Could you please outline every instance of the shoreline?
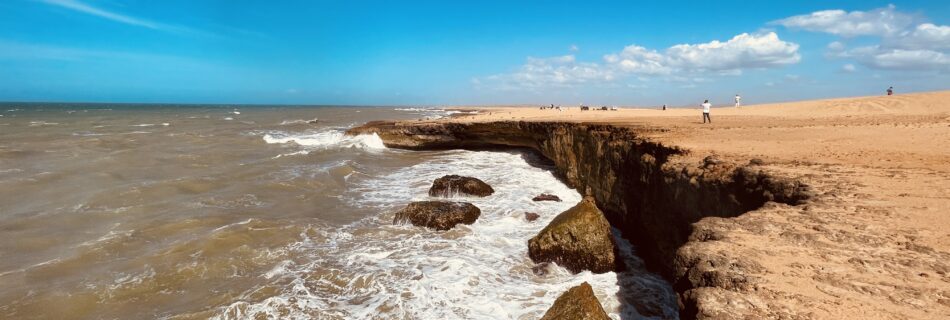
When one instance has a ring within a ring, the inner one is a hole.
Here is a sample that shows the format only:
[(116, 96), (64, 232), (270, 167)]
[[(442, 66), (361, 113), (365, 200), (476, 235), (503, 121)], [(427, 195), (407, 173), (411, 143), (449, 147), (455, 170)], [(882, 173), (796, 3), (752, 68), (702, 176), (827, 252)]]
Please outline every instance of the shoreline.
[(950, 107), (942, 102), (950, 99), (950, 91), (882, 97), (848, 98), (713, 110), (714, 125), (699, 125), (697, 110), (554, 111), (523, 108), (481, 109), (490, 112), (431, 121), (372, 122), (349, 133), (378, 133), (387, 146), (410, 149), (441, 149), (510, 146), (534, 148), (556, 163), (558, 169), (582, 194), (594, 196), (613, 226), (624, 231), (650, 266), (669, 280), (679, 295), (683, 319), (753, 317), (828, 318), (849, 317), (878, 318), (925, 318), (950, 316), (950, 237), (947, 230), (948, 218), (939, 214), (950, 208), (950, 155)]

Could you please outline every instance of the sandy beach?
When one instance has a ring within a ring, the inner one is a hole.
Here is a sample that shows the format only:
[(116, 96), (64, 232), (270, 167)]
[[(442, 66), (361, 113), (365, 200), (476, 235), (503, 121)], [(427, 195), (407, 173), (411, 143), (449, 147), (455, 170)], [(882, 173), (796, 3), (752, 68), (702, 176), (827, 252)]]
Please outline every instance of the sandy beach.
[(817, 195), (808, 204), (796, 206), (769, 204), (735, 218), (705, 218), (694, 225), (694, 230), (712, 229), (721, 234), (716, 241), (694, 242), (680, 249), (713, 252), (749, 260), (756, 267), (727, 270), (753, 280), (748, 288), (710, 288), (725, 291), (707, 296), (703, 310), (726, 310), (720, 316), (755, 315), (764, 308), (801, 318), (937, 319), (950, 316), (950, 189), (950, 90), (889, 96), (846, 98), (711, 109), (713, 124), (702, 124), (700, 108), (655, 110), (624, 108), (618, 111), (580, 111), (578, 106), (556, 110), (519, 107), (482, 108), (480, 113), (435, 122), (481, 122), (510, 121), (599, 123), (633, 128), (648, 139), (687, 149), (688, 153), (675, 161), (696, 162), (712, 154), (731, 162), (742, 163), (761, 158), (768, 173), (795, 178), (813, 187)]

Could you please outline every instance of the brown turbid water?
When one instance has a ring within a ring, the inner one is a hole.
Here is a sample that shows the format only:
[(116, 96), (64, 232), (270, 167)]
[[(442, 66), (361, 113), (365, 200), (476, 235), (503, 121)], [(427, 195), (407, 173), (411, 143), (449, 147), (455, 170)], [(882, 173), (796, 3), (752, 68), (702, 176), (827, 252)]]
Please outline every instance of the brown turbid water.
[[(137, 105), (8, 103), (0, 108), (0, 319), (206, 319), (375, 319), (532, 319), (540, 317), (562, 291), (587, 280), (614, 319), (640, 318), (625, 299), (639, 299), (668, 309), (667, 316), (675, 317), (676, 307), (672, 289), (658, 277), (642, 270), (642, 263), (622, 241), (632, 277), (584, 272), (575, 275), (555, 265), (539, 273), (527, 255), (526, 241), (555, 216), (580, 201), (580, 194), (564, 185), (530, 153), (510, 151), (459, 151), (415, 152), (387, 149), (376, 135), (344, 136), (346, 128), (374, 119), (414, 119), (447, 115), (443, 110), (370, 107)], [(488, 198), (465, 198), (482, 209), (482, 215), (475, 224), (441, 232), (404, 225), (392, 225), (393, 213), (410, 201), (430, 199), (426, 191), (434, 179), (447, 174), (475, 176), (491, 184), (497, 192)], [(557, 193), (565, 202), (534, 202), (529, 199), (540, 193)], [(524, 221), (525, 211), (541, 213), (537, 222)], [(618, 297), (619, 292), (637, 292), (639, 297)]]

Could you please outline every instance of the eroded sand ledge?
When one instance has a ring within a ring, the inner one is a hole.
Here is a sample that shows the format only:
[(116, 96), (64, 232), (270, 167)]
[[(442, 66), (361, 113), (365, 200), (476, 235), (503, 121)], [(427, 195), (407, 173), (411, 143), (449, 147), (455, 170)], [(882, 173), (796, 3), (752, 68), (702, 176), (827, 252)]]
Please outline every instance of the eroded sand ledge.
[[(950, 315), (950, 256), (947, 252), (947, 218), (938, 214), (947, 208), (950, 180), (944, 167), (927, 163), (942, 163), (944, 154), (920, 152), (916, 166), (890, 168), (860, 161), (889, 161), (888, 154), (871, 150), (841, 150), (854, 153), (822, 162), (807, 149), (795, 150), (795, 143), (770, 153), (768, 147), (804, 131), (820, 133), (824, 139), (836, 139), (827, 132), (841, 132), (837, 138), (879, 146), (888, 143), (884, 137), (891, 128), (920, 128), (906, 139), (928, 136), (935, 148), (950, 144), (946, 136), (930, 132), (950, 131), (950, 108), (943, 106), (921, 111), (910, 106), (894, 112), (880, 111), (878, 98), (899, 107), (950, 96), (947, 92), (912, 95), (908, 102), (889, 97), (825, 101), (825, 112), (802, 111), (815, 106), (797, 106), (793, 116), (781, 116), (796, 105), (735, 110), (735, 120), (725, 111), (715, 126), (700, 127), (682, 110), (656, 115), (634, 111), (574, 113), (574, 119), (548, 119), (554, 111), (491, 108), (492, 115), (439, 121), (375, 122), (350, 130), (350, 134), (377, 133), (389, 147), (419, 150), (464, 148), (523, 147), (535, 149), (553, 161), (564, 180), (583, 193), (594, 197), (613, 225), (623, 230), (652, 269), (669, 279), (679, 294), (682, 318), (937, 318)], [(741, 140), (745, 131), (758, 139), (739, 146), (702, 140), (712, 137)], [(880, 132), (864, 141), (852, 131), (864, 130)], [(756, 155), (766, 158), (765, 164), (749, 164)], [(815, 136), (814, 148), (820, 149), (823, 141)], [(698, 142), (707, 142), (708, 148), (695, 148)], [(713, 159), (703, 159), (712, 152), (720, 154)], [(903, 156), (916, 150), (897, 150)]]

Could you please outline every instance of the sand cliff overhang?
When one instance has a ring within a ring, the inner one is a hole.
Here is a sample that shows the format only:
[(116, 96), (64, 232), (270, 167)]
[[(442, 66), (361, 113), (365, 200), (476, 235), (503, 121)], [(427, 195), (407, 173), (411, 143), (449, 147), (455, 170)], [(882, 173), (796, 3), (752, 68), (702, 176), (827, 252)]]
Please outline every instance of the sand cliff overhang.
[(612, 225), (623, 231), (624, 236), (637, 246), (638, 253), (647, 263), (649, 268), (665, 277), (680, 295), (682, 318), (695, 318), (700, 296), (692, 291), (704, 287), (721, 287), (728, 290), (743, 286), (745, 281), (741, 276), (730, 272), (716, 254), (683, 249), (690, 242), (715, 241), (716, 234), (694, 229), (693, 224), (706, 217), (734, 217), (758, 208), (770, 201), (792, 205), (802, 204), (810, 198), (811, 192), (807, 186), (795, 180), (773, 176), (750, 164), (737, 164), (710, 158), (700, 162), (686, 160), (688, 151), (639, 137), (635, 128), (560, 122), (406, 122), (376, 121), (349, 130), (348, 134), (378, 134), (388, 147), (413, 150), (476, 149), (507, 147), (532, 148), (555, 163), (557, 172), (569, 185), (585, 195), (593, 197)]

